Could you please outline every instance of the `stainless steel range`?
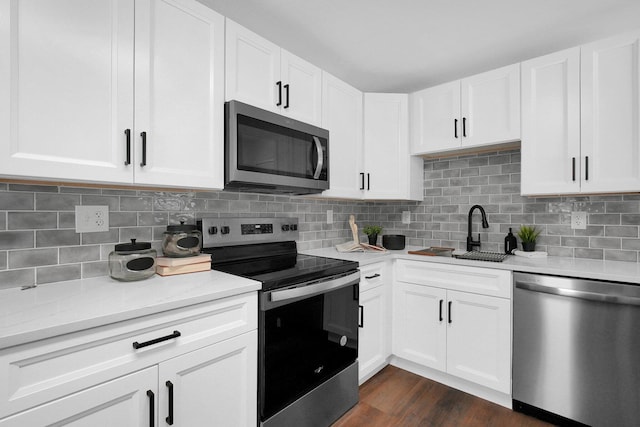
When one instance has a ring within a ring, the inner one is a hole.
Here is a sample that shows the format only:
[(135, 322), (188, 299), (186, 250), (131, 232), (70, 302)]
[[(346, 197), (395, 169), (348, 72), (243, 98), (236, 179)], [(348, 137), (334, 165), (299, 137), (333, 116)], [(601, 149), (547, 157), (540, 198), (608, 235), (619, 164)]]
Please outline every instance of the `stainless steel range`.
[(201, 224), (203, 235), (203, 252), (212, 254), (212, 268), (260, 281), (264, 284), (259, 292), (258, 401), (259, 424), (263, 426), (310, 426), (327, 427), (358, 402), (358, 298), (359, 270), (356, 262), (298, 254), (295, 240), (299, 237), (297, 218), (203, 218)]

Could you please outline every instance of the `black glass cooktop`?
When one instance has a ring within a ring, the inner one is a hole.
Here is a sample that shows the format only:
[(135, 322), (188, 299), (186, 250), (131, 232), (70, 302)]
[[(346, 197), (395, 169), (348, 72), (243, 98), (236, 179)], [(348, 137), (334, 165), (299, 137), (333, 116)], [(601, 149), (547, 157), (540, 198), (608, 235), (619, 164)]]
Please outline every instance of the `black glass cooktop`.
[(280, 243), (267, 243), (263, 244), (206, 249), (202, 252), (212, 253), (212, 269), (257, 280), (263, 283), (262, 290), (269, 290), (314, 280), (356, 270), (358, 266), (358, 262), (330, 258), (298, 254), (294, 242), (284, 242)]

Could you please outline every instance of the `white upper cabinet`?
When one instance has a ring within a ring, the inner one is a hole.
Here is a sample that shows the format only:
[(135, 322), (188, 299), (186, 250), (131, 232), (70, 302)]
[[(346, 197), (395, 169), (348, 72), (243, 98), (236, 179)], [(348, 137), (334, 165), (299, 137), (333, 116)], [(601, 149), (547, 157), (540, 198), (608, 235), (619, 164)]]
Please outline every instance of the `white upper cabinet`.
[(587, 193), (640, 191), (640, 31), (588, 44), (582, 47), (581, 56), (581, 129), (582, 151), (581, 190)]
[(320, 126), (321, 120), (322, 73), (319, 68), (279, 47), (231, 20), (227, 19), (226, 40), (226, 100), (237, 100), (308, 123)]
[(458, 150), (475, 147), (515, 141), (520, 140), (520, 64), (515, 64), (456, 81), (419, 91), (411, 94), (411, 128), (412, 154), (426, 154)]
[(640, 191), (640, 34), (636, 31), (524, 62), (522, 66), (523, 127), (522, 148), (522, 195), (635, 192)]
[(132, 171), (124, 165), (126, 157), (125, 129), (133, 129), (134, 2), (119, 0), (88, 0), (79, 7), (78, 1), (62, 0), (54, 2), (47, 0), (19, 1), (1, 0), (0, 6), (0, 95), (0, 173), (4, 175), (42, 178), (71, 179), (128, 183), (132, 182)]
[(341, 198), (361, 198), (359, 171), (363, 170), (363, 94), (358, 90), (325, 72), (323, 78), (322, 128), (329, 130), (330, 136), (329, 156), (330, 162), (330, 188), (322, 193), (323, 196)]
[(544, 194), (575, 193), (580, 192), (580, 48), (573, 48), (530, 60), (522, 63), (522, 138), (521, 151), (522, 155), (521, 172), (522, 176), (521, 189), (522, 194)]
[(360, 173), (360, 187), (364, 193), (364, 199), (392, 199), (423, 200), (423, 159), (418, 157), (412, 157), (409, 151), (408, 130), (408, 94), (365, 93), (364, 98), (364, 168)]
[(136, 138), (135, 167), (135, 183), (168, 186), (211, 188), (223, 188), (224, 128), (224, 17), (194, 0), (136, 0), (135, 31), (136, 46), (135, 55), (136, 66), (135, 107), (135, 131), (131, 138)]
[[(0, 131), (5, 142), (0, 149), (0, 168), (2, 175), (35, 178), (186, 187), (222, 188), (223, 134), (224, 18), (194, 0), (143, 0), (134, 2), (119, 0), (88, 0), (78, 7), (78, 1), (64, 0), (53, 2), (42, 0), (23, 2), (1, 0), (0, 5), (0, 54), (9, 60), (0, 62), (0, 92), (7, 95), (0, 102)], [(143, 131), (147, 144), (143, 145)]]

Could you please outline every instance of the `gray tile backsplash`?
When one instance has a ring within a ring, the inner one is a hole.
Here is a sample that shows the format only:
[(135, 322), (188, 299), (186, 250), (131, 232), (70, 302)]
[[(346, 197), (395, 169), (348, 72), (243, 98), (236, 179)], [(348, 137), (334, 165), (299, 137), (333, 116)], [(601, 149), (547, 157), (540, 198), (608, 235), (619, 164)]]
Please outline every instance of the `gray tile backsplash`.
[[(640, 195), (579, 196), (530, 198), (520, 196), (520, 151), (516, 149), (424, 161), (424, 200), (420, 202), (384, 202), (342, 201), (219, 191), (183, 192), (0, 183), (0, 288), (108, 275), (107, 258), (114, 245), (132, 238), (148, 241), (159, 251), (163, 232), (168, 224), (192, 223), (203, 216), (292, 216), (300, 218), (299, 250), (333, 246), (350, 239), (348, 216), (354, 214), (360, 227), (377, 223), (384, 227), (383, 234), (406, 234), (408, 244), (418, 246), (446, 246), (465, 249), (468, 210), (473, 204), (481, 204), (486, 210), (490, 227), (481, 230), (479, 213), (474, 214), (473, 232), (481, 234), (482, 250), (501, 251), (509, 226), (516, 232), (521, 224), (536, 224), (542, 231), (536, 248), (548, 251), (550, 255), (637, 262), (640, 249)], [(75, 234), (75, 208), (76, 204), (109, 206), (110, 230), (105, 232)], [(588, 213), (587, 230), (573, 230), (570, 226), (572, 211), (583, 211)], [(411, 224), (401, 224), (402, 211), (411, 211)], [(334, 224), (326, 224), (326, 212), (330, 208), (334, 213)]]

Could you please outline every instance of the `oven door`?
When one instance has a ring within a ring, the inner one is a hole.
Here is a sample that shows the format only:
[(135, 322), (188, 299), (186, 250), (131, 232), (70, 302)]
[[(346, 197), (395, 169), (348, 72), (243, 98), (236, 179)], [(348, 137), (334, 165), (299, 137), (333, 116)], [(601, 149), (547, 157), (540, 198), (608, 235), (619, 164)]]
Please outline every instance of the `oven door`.
[(357, 270), (348, 274), (313, 283), (261, 293), (259, 360), (259, 392), (261, 421), (265, 420), (355, 362), (358, 350), (358, 291), (359, 274)]
[(225, 106), (226, 122), (225, 129), (226, 133), (225, 150), (226, 155), (225, 172), (225, 186), (229, 188), (272, 187), (276, 191), (300, 193), (318, 193), (329, 187), (328, 147), (329, 131), (236, 101), (230, 101)]

